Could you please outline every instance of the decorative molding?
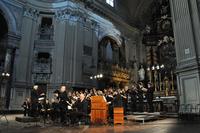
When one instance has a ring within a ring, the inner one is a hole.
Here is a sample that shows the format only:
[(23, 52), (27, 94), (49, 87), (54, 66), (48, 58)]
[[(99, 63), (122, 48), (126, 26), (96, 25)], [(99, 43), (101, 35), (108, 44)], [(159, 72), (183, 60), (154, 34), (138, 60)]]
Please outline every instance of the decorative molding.
[(39, 15), (39, 11), (33, 8), (29, 7), (25, 7), (24, 10), (23, 16), (24, 15), (26, 17), (30, 18), (34, 20), (37, 20)]

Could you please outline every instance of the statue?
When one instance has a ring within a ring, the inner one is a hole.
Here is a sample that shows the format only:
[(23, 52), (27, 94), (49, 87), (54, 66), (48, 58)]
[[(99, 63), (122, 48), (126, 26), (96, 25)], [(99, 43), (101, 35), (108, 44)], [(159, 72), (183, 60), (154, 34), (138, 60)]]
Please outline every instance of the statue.
[(141, 65), (139, 70), (138, 71), (139, 81), (144, 81), (145, 79), (145, 71), (143, 67), (143, 65)]

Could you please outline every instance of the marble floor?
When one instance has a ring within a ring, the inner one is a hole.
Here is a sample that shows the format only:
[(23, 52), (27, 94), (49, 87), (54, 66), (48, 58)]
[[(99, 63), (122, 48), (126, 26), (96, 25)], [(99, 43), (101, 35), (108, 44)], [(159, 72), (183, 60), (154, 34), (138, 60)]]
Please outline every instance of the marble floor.
[(44, 126), (42, 123), (31, 123), (21, 123), (17, 122), (14, 120), (16, 116), (17, 115), (11, 115), (7, 116), (9, 123), (6, 123), (5, 119), (3, 117), (0, 121), (0, 133), (115, 133), (113, 132), (120, 133), (200, 133), (200, 123), (192, 122), (183, 122), (179, 121), (176, 119), (168, 118), (160, 120), (149, 122), (147, 122), (144, 124), (133, 122), (127, 121), (125, 125), (121, 125), (111, 126), (113, 125), (105, 126), (82, 126), (84, 125), (73, 127), (69, 127), (65, 126), (55, 125), (48, 124)]

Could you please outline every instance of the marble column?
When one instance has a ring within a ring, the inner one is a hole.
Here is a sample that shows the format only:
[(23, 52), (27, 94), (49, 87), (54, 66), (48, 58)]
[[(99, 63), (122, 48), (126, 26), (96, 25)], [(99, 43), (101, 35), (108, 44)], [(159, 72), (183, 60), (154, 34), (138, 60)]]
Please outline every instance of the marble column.
[(200, 39), (199, 34), (200, 36), (199, 26), (200, 28), (199, 14), (196, 0), (170, 0), (171, 10), (173, 18), (173, 24), (175, 39), (175, 44), (177, 60), (177, 68), (176, 72), (177, 76), (178, 92), (178, 97), (180, 101), (180, 104), (191, 104), (194, 106), (200, 103), (200, 75), (199, 70), (200, 64), (199, 60), (200, 50)]

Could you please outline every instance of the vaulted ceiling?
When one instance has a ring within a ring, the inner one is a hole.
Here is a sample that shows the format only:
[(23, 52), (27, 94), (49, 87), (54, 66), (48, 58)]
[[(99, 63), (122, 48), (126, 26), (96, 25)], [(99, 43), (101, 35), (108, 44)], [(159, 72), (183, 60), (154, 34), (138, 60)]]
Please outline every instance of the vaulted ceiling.
[(124, 20), (125, 18), (131, 25), (136, 26), (139, 28), (143, 28), (146, 24), (147, 23), (150, 21), (151, 17), (152, 10), (151, 8), (151, 4), (152, 4), (154, 0), (117, 0), (118, 4), (119, 4), (123, 6), (125, 11), (126, 11), (127, 16), (124, 16)]

